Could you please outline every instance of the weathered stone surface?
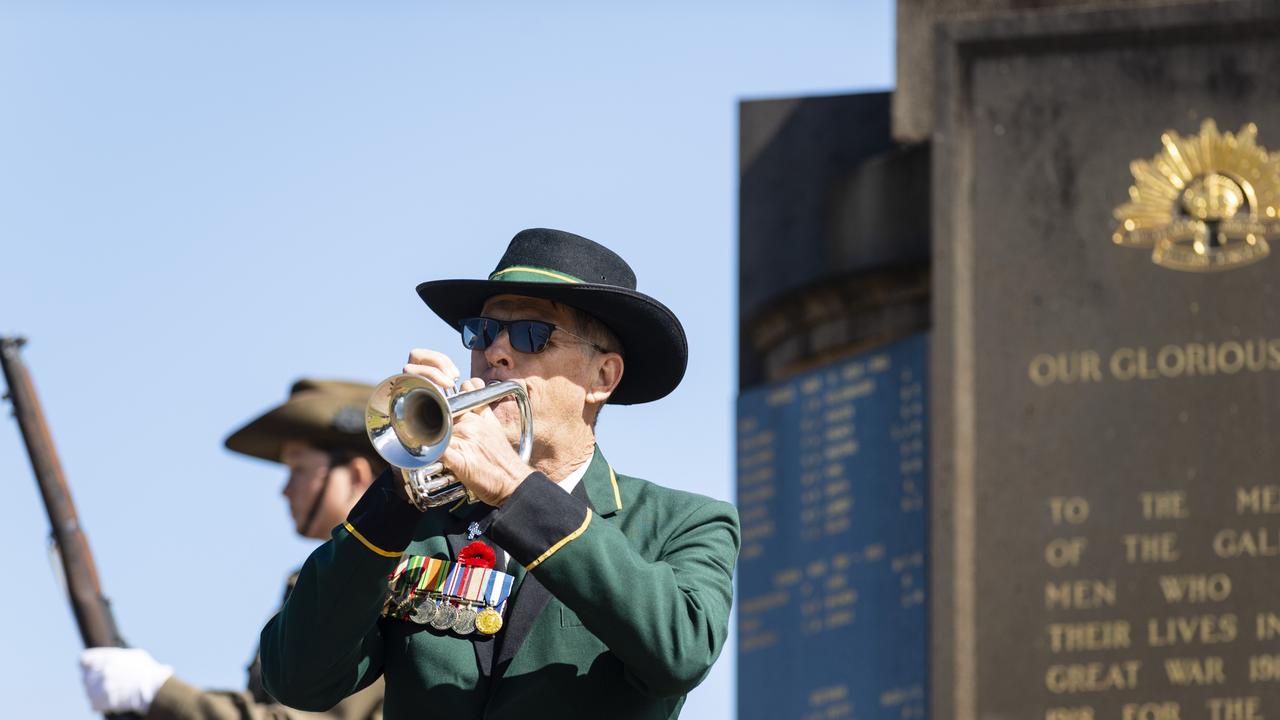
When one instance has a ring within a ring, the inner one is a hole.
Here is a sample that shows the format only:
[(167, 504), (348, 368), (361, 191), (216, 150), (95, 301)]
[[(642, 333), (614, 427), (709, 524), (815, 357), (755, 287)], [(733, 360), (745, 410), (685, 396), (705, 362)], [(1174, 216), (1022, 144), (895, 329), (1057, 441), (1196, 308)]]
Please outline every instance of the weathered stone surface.
[(893, 96), (893, 137), (901, 142), (919, 142), (929, 139), (933, 128), (934, 108), (934, 71), (933, 36), (936, 23), (967, 18), (973, 19), (1015, 13), (1056, 13), (1107, 8), (1170, 5), (1181, 0), (898, 0), (896, 18), (897, 31), (896, 46), (898, 84)]
[(1225, 132), (1256, 122), (1259, 144), (1280, 151), (1280, 4), (1244, 0), (1082, 13), (1032, 14), (945, 24), (938, 36), (940, 67), (934, 158), (934, 335), (932, 345), (932, 718), (986, 718), (1259, 717), (1280, 712), (1278, 673), (1266, 674), (1279, 632), (1280, 548), (1276, 429), (1280, 424), (1280, 250), (1252, 265), (1214, 273), (1178, 272), (1152, 263), (1152, 252), (1113, 244), (1114, 208), (1129, 200), (1130, 162), (1156, 156), (1165, 129), (1194, 136), (1209, 117)]
[(740, 384), (743, 388), (780, 378), (836, 356), (923, 329), (927, 324), (929, 156), (927, 146), (895, 147), (889, 137), (888, 93), (743, 102), (740, 109), (740, 264), (739, 268)]

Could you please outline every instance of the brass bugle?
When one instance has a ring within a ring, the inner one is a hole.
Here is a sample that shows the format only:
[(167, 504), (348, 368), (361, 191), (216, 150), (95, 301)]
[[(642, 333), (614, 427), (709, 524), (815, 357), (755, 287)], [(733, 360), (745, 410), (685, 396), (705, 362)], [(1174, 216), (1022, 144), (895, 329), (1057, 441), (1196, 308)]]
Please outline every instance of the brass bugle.
[(375, 389), (366, 407), (366, 430), (373, 447), (382, 458), (401, 472), (409, 500), (421, 510), (446, 504), (464, 497), (473, 503), (476, 499), (439, 461), (451, 439), (454, 416), (512, 395), (520, 409), (521, 429), (517, 449), (523, 461), (529, 461), (533, 442), (532, 416), (525, 388), (513, 381), (501, 381), (473, 391), (448, 393), (420, 375), (399, 374), (382, 381)]

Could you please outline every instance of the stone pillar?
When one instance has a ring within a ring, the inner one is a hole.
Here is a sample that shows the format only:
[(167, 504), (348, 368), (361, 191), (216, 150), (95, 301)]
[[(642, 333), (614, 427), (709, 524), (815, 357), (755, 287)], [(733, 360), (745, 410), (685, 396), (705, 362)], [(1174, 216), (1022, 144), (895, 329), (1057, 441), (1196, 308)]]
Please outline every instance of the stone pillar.
[(1241, 1), (1030, 14), (943, 23), (934, 41), (938, 67), (933, 148), (934, 331), (931, 348), (931, 717), (948, 719), (1255, 718), (1280, 716), (1280, 437), (1280, 260), (1275, 257), (1280, 236), (1280, 3)]

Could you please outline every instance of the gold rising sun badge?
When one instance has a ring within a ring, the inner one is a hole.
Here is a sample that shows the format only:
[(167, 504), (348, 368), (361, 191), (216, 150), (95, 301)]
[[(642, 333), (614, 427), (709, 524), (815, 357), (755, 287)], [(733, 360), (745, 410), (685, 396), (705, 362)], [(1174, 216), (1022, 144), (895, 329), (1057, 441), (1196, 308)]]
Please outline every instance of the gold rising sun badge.
[(1219, 132), (1214, 120), (1205, 120), (1198, 135), (1185, 138), (1170, 130), (1162, 135), (1163, 150), (1149, 160), (1135, 160), (1129, 165), (1135, 181), (1129, 189), (1130, 200), (1113, 211), (1120, 224), (1111, 238), (1117, 245), (1151, 250), (1153, 262), (1169, 269), (1198, 272), (1226, 270), (1258, 262), (1269, 254), (1269, 242), (1280, 235), (1280, 153), (1270, 153), (1256, 143), (1257, 127), (1252, 123), (1244, 125), (1237, 134)]

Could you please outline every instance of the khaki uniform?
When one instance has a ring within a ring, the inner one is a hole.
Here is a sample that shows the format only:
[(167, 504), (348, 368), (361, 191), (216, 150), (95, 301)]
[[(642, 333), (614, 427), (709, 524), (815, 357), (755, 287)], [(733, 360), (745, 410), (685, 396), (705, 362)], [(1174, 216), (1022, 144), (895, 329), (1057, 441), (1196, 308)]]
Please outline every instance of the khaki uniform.
[(349, 720), (382, 720), (383, 683), (379, 681), (343, 701), (328, 712), (318, 713), (296, 710), (274, 702), (259, 702), (250, 691), (213, 691), (196, 688), (173, 676), (162, 686), (145, 717), (149, 720), (292, 720), (310, 719)]
[[(259, 662), (256, 658), (249, 670), (249, 688), (242, 691), (207, 690), (195, 687), (173, 676), (159, 689), (144, 720), (382, 720), (384, 682), (380, 680), (347, 698), (327, 712), (307, 712), (287, 707), (273, 700), (262, 687)], [(285, 600), (291, 592), (298, 577), (295, 573), (288, 580), (285, 591)]]
[[(232, 433), (225, 441), (226, 447), (235, 452), (279, 463), (282, 444), (287, 439), (301, 440), (318, 448), (349, 451), (367, 457), (376, 468), (379, 464), (363, 429), (363, 407), (374, 386), (352, 382), (303, 378), (293, 384), (288, 401), (269, 410)], [(291, 708), (277, 702), (262, 688), (259, 663), (256, 659), (249, 669), (249, 687), (244, 691), (208, 690), (195, 687), (173, 676), (159, 689), (145, 717), (149, 720), (383, 720), (383, 684), (380, 680), (346, 698), (326, 712), (308, 712)], [(284, 597), (286, 601), (297, 579), (296, 573), (288, 579)]]

